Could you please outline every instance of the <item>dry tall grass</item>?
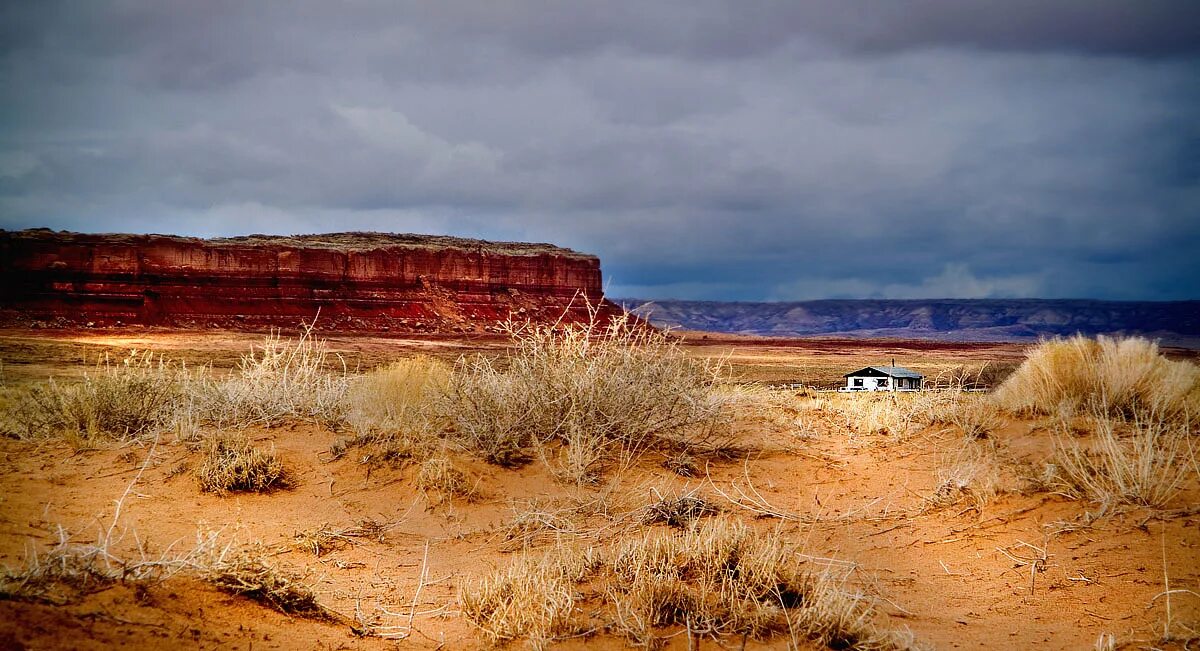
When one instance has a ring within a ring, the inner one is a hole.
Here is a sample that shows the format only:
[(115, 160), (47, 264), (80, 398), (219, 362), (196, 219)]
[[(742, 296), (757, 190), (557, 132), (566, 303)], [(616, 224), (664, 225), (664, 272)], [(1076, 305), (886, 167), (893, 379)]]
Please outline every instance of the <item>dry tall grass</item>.
[(554, 326), (532, 325), (510, 329), (516, 347), (505, 368), (482, 356), (461, 360), (454, 373), (449, 392), (449, 414), (464, 445), (491, 462), (506, 465), (520, 463), (534, 455), (545, 444), (555, 440), (566, 446), (561, 471), (586, 482), (617, 455), (627, 455), (652, 447), (701, 448), (728, 431), (729, 421), (714, 387), (720, 371), (717, 365), (688, 358), (667, 334), (618, 318), (603, 326), (596, 318), (587, 324)]
[(968, 500), (979, 512), (1003, 490), (1004, 464), (994, 442), (977, 440), (969, 436), (959, 440), (958, 444), (943, 454), (935, 471), (938, 483), (934, 493), (926, 498), (926, 505), (933, 508), (947, 507)]
[(274, 426), (286, 421), (310, 421), (337, 428), (344, 422), (349, 405), (347, 395), (352, 378), (340, 359), (328, 352), (325, 341), (312, 338), (310, 325), (294, 340), (271, 334), (241, 359), (237, 369), (227, 377), (216, 377), (206, 368), (190, 370), (153, 352), (133, 350), (118, 363), (107, 356), (78, 382), (49, 381), (25, 388), (5, 391), (0, 419), (0, 434), (18, 438), (65, 436), (79, 446), (102, 440), (127, 440), (175, 429), (181, 439), (195, 439), (202, 424), (218, 427)]
[(823, 409), (837, 415), (851, 435), (873, 437), (873, 441), (901, 441), (921, 425), (919, 394), (863, 393), (845, 394), (832, 394), (826, 399)]
[(538, 557), (523, 557), (492, 576), (464, 584), (459, 591), (463, 614), (489, 638), (498, 643), (527, 637), (532, 648), (540, 648), (548, 642), (577, 634), (588, 629), (576, 621), (578, 597), (575, 585), (591, 576), (601, 565), (601, 560), (593, 548), (580, 551), (559, 549)]
[(461, 470), (446, 456), (435, 456), (421, 462), (416, 475), (416, 487), (430, 497), (431, 501), (439, 504), (457, 497), (470, 501), (476, 498), (479, 492), (476, 481)]
[(1196, 466), (1190, 438), (1190, 423), (1169, 421), (1164, 419), (1120, 421), (1105, 417), (1102, 412), (1094, 418), (1095, 430), (1090, 440), (1082, 440), (1069, 431), (1060, 431), (1055, 437), (1055, 452), (1048, 467), (1050, 485), (1068, 497), (1089, 500), (1107, 506), (1123, 503), (1162, 508), (1179, 492), (1187, 479), (1194, 474)]
[[(464, 585), (460, 592), (464, 615), (497, 642), (527, 637), (537, 644), (587, 631), (611, 630), (640, 645), (653, 646), (662, 640), (658, 635), (687, 634), (715, 638), (738, 636), (766, 639), (780, 634), (840, 649), (897, 649), (912, 646), (905, 636), (878, 629), (871, 600), (847, 587), (846, 573), (812, 562), (784, 543), (778, 532), (761, 536), (740, 523), (713, 519), (680, 532), (653, 532), (615, 546), (608, 561), (602, 561), (590, 549), (585, 555), (559, 549), (535, 560), (524, 558), (489, 578)], [(592, 604), (585, 615), (576, 586), (584, 582), (601, 590), (603, 603)]]
[(451, 369), (442, 362), (426, 355), (396, 361), (353, 378), (347, 397), (347, 424), (353, 435), (336, 443), (332, 451), (334, 458), (344, 455), (353, 447), (367, 448), (359, 460), (367, 463), (378, 462), (404, 463), (423, 460), (434, 456), (447, 421), (442, 404), (450, 381)]
[(1170, 360), (1161, 355), (1156, 344), (1141, 338), (1113, 338), (1102, 336), (1095, 339), (1075, 337), (1045, 341), (1029, 352), (1026, 359), (1014, 374), (1005, 381), (994, 394), (997, 404), (1013, 412), (1050, 415), (1069, 415), (1101, 409), (1107, 415), (1123, 417), (1160, 417), (1175, 418), (1200, 412), (1200, 368), (1188, 362)]
[(449, 388), (451, 368), (439, 360), (423, 355), (394, 361), (355, 378), (346, 397), (349, 407), (347, 417), (350, 427), (361, 433), (396, 431), (405, 432), (423, 432), (431, 427), (431, 421), (438, 420), (436, 407)]

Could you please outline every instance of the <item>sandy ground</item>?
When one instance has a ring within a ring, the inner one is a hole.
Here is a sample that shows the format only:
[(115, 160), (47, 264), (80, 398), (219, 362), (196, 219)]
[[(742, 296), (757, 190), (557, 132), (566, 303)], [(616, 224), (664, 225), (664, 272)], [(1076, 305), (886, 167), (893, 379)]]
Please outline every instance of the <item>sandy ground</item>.
[[(1156, 642), (1168, 615), (1164, 590), (1171, 589), (1171, 624), (1198, 627), (1200, 618), (1200, 489), (1194, 478), (1166, 510), (1126, 509), (1092, 520), (1087, 504), (1044, 492), (1008, 492), (979, 507), (966, 500), (940, 509), (928, 504), (938, 485), (937, 471), (960, 437), (949, 428), (925, 428), (901, 437), (850, 433), (841, 418), (811, 399), (785, 394), (797, 407), (768, 414), (744, 414), (736, 429), (751, 451), (742, 458), (712, 463), (706, 477), (686, 479), (664, 470), (654, 454), (595, 489), (562, 484), (538, 461), (513, 471), (459, 456), (454, 461), (479, 482), (480, 500), (440, 502), (416, 489), (413, 468), (367, 466), (353, 453), (333, 461), (327, 451), (340, 435), (310, 425), (251, 431), (252, 439), (276, 447), (296, 482), (293, 488), (263, 495), (216, 496), (200, 492), (191, 473), (176, 470), (198, 465), (202, 453), (167, 439), (78, 452), (62, 442), (0, 441), (0, 565), (21, 566), (30, 551), (54, 544), (61, 528), (85, 543), (111, 524), (116, 504), (126, 492), (112, 550), (125, 559), (187, 549), (208, 531), (225, 543), (262, 546), (279, 566), (305, 574), (323, 604), (341, 617), (326, 621), (290, 617), (181, 575), (143, 589), (120, 584), (99, 588), (66, 605), (0, 600), (0, 648), (63, 649), (150, 648), (263, 649), (488, 648), (488, 641), (458, 613), (457, 588), (524, 553), (505, 529), (532, 500), (554, 507), (602, 503), (608, 506), (556, 537), (563, 543), (600, 545), (645, 531), (637, 515), (656, 495), (696, 490), (754, 528), (777, 529), (811, 555), (852, 563), (852, 582), (879, 602), (883, 626), (911, 629), (919, 641), (935, 649), (1090, 649), (1101, 633), (1113, 633), (1128, 648), (1184, 648)], [(65, 375), (107, 347), (149, 347), (227, 365), (258, 336), (232, 333), (40, 333), (0, 332), (5, 381), (25, 381), (46, 373)], [(893, 342), (849, 350), (839, 346), (701, 340), (693, 354), (725, 356), (748, 377), (787, 373), (801, 380), (814, 369), (857, 368), (894, 355), (908, 355), (914, 367), (1012, 361), (1021, 349), (1006, 345), (941, 345), (924, 349)], [(499, 342), (338, 338), (331, 345), (369, 364), (417, 351), (448, 356), (502, 347)], [(1049, 422), (1008, 419), (993, 438), (1018, 461), (1042, 459), (1051, 446)], [(296, 534), (324, 527), (348, 529), (368, 519), (387, 526), (380, 536), (358, 537), (318, 556), (294, 544)], [(724, 498), (752, 485), (779, 517), (766, 517)], [(371, 621), (384, 631), (409, 633), (402, 642), (355, 635), (356, 619)], [(604, 635), (559, 646), (624, 649), (624, 639)], [(531, 554), (555, 542), (552, 535), (531, 541)], [(789, 640), (779, 639), (744, 648), (788, 648)], [(686, 639), (678, 635), (665, 648), (686, 649)]]

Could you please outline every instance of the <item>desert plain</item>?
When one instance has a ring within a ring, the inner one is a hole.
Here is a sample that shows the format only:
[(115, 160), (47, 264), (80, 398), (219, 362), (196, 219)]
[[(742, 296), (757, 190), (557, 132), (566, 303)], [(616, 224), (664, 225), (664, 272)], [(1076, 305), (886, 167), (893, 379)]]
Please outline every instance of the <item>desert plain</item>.
[[(681, 332), (656, 353), (715, 372), (708, 390), (719, 402), (721, 425), (691, 447), (684, 427), (669, 444), (645, 443), (578, 459), (576, 439), (546, 437), (516, 458), (479, 452), (452, 413), (418, 437), (391, 407), (361, 398), (364, 382), (401, 405), (414, 394), (403, 386), (426, 376), (401, 373), (414, 358), (451, 376), (485, 360), (501, 375), (522, 351), (502, 336), (379, 336), (331, 334), (300, 340), (285, 331), (274, 344), (285, 356), (308, 344), (322, 378), (342, 387), (343, 416), (332, 420), (315, 411), (261, 419), (208, 416), (113, 433), (93, 425), (72, 432), (8, 429), (0, 442), (0, 566), (6, 567), (0, 601), (0, 647), (35, 649), (180, 648), (233, 649), (480, 649), (500, 647), (721, 649), (922, 648), (1036, 649), (1188, 648), (1200, 638), (1200, 483), (1192, 420), (1150, 423), (1135, 411), (1110, 421), (1086, 410), (1007, 409), (996, 401), (995, 390), (1024, 360), (1035, 345), (853, 340), (776, 340)], [(0, 332), (5, 418), (21, 420), (23, 395), (52, 381), (57, 390), (120, 373), (203, 374), (211, 387), (234, 381), (273, 344), (260, 332), (136, 328), (10, 329)], [(746, 579), (725, 577), (720, 589), (684, 572), (682, 593), (658, 600), (633, 592), (628, 564), (670, 543), (734, 539), (719, 572), (749, 574), (735, 562), (767, 543), (772, 565), (815, 591), (797, 596), (732, 595), (751, 606), (752, 616), (732, 614), (723, 591)], [(1060, 469), (1072, 449), (1094, 450), (1106, 423), (1116, 423), (1114, 439), (1135, 446), (1146, 426), (1181, 433), (1134, 482), (1171, 475), (1152, 495), (1096, 492)], [(253, 490), (206, 485), (206, 460), (225, 435), (272, 456), (285, 479)], [(848, 371), (892, 361), (924, 373), (931, 390), (916, 394), (848, 394), (831, 391)], [(585, 559), (583, 569), (547, 577), (543, 570), (564, 559)], [(1173, 364), (1195, 365), (1196, 351), (1160, 351)], [(275, 378), (273, 391), (306, 390)]]

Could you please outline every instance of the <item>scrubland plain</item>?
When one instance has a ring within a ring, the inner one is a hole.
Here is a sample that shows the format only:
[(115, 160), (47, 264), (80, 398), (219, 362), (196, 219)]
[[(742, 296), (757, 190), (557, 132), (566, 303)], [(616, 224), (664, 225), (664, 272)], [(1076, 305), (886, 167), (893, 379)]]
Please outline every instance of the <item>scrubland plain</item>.
[[(514, 326), (504, 339), (423, 339), (165, 331), (0, 332), (3, 385), (0, 389), (0, 646), (16, 648), (395, 648), (625, 648), (917, 649), (922, 648), (1186, 648), (1200, 641), (1200, 371), (1189, 354), (1134, 339), (1065, 339), (1034, 346), (744, 339), (688, 333), (685, 339), (620, 322), (567, 327)], [(913, 395), (828, 393), (844, 372), (893, 359), (925, 373), (936, 390)]]

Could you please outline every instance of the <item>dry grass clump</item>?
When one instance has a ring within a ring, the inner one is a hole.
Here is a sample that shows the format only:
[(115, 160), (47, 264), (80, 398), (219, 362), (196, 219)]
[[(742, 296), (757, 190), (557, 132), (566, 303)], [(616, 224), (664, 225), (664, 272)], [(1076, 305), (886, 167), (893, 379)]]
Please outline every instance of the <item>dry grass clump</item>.
[(508, 552), (528, 549), (552, 540), (560, 542), (566, 537), (578, 535), (580, 515), (576, 508), (556, 508), (542, 500), (532, 500), (520, 505), (513, 505), (514, 516), (504, 530), (501, 551)]
[(627, 515), (629, 511), (622, 498), (606, 492), (595, 495), (579, 495), (563, 499), (536, 498), (515, 502), (511, 505), (512, 518), (502, 531), (503, 537), (500, 546), (501, 551), (508, 552), (524, 550), (551, 542), (559, 543), (585, 535), (587, 530), (586, 521), (597, 517), (609, 522)]
[(192, 439), (202, 424), (239, 428), (253, 425), (274, 426), (286, 421), (309, 421), (336, 428), (344, 422), (348, 408), (347, 395), (351, 379), (343, 364), (331, 371), (336, 357), (329, 353), (323, 340), (312, 339), (310, 325), (295, 339), (285, 339), (274, 333), (242, 358), (236, 370), (227, 377), (216, 377), (203, 368), (194, 372), (153, 352), (133, 350), (118, 363), (105, 356), (97, 367), (77, 382), (49, 381), (26, 388), (5, 390), (0, 415), (0, 434), (25, 439), (62, 435), (80, 446), (103, 440), (126, 440), (174, 429), (182, 439)]
[(1163, 416), (1173, 418), (1200, 412), (1200, 368), (1188, 362), (1170, 360), (1160, 354), (1156, 344), (1141, 338), (1114, 338), (1102, 336), (1095, 339), (1075, 337), (1045, 341), (1029, 352), (1026, 359), (1017, 370), (995, 393), (996, 403), (1012, 412), (1052, 415), (1070, 415), (1102, 409), (1106, 415), (1124, 417)]
[(1096, 502), (1105, 505), (1130, 504), (1162, 508), (1179, 492), (1186, 481), (1195, 471), (1194, 451), (1191, 446), (1188, 420), (1181, 423), (1164, 419), (1119, 421), (1099, 415), (1094, 419), (1095, 429), (1091, 440), (1083, 440), (1066, 431), (1059, 431), (1055, 437), (1055, 451), (1047, 468), (1049, 485), (1068, 497)]
[(40, 555), (32, 549), (24, 567), (18, 570), (6, 570), (0, 574), (0, 599), (13, 599), (62, 605), (70, 602), (74, 596), (91, 592), (110, 586), (121, 577), (121, 571), (104, 562), (104, 550), (97, 547), (86, 548), (68, 543), (64, 538), (54, 547)]
[(392, 527), (368, 518), (359, 521), (356, 525), (343, 528), (335, 528), (328, 524), (323, 524), (315, 529), (298, 532), (294, 535), (292, 544), (293, 548), (309, 552), (318, 557), (323, 554), (341, 549), (362, 539), (383, 542), (385, 533)]
[(361, 464), (388, 464), (398, 467), (403, 466), (411, 462), (420, 462), (435, 455), (440, 446), (439, 441), (423, 433), (406, 433), (396, 431), (361, 434), (339, 440), (332, 445), (329, 452), (334, 460), (346, 455), (353, 448), (364, 448), (363, 453), (357, 458)]
[(968, 394), (965, 398), (958, 401), (949, 406), (943, 416), (946, 422), (958, 428), (966, 438), (973, 439), (985, 438), (1000, 427), (1002, 423), (1001, 414), (996, 406), (983, 397)]
[(365, 437), (386, 433), (397, 432), (408, 434), (426, 433), (437, 427), (441, 420), (438, 407), (449, 386), (451, 369), (447, 364), (428, 356), (422, 355), (395, 361), (354, 378), (347, 396), (349, 407), (347, 418), (349, 426)]
[(701, 448), (728, 432), (730, 421), (715, 387), (719, 366), (689, 358), (667, 334), (618, 318), (603, 326), (595, 317), (589, 324), (552, 326), (532, 325), (509, 329), (516, 347), (505, 369), (483, 356), (460, 360), (449, 387), (449, 414), (464, 445), (490, 462), (505, 465), (523, 463), (548, 442), (559, 441), (565, 446), (562, 473), (587, 481), (594, 478), (604, 465), (620, 455), (629, 455), (654, 446)]
[(315, 422), (330, 427), (339, 427), (345, 421), (351, 378), (341, 357), (330, 353), (325, 340), (312, 338), (312, 325), (305, 327), (298, 338), (288, 339), (274, 333), (264, 338), (263, 342), (242, 356), (233, 374), (226, 378), (197, 380), (191, 390), (196, 397), (197, 407), (202, 410), (204, 420), (220, 427), (276, 426), (287, 421)]
[[(661, 642), (660, 631), (669, 636), (680, 632), (713, 638), (739, 636), (763, 639), (784, 634), (840, 649), (899, 649), (911, 645), (900, 635), (882, 631), (873, 623), (876, 615), (872, 602), (860, 593), (847, 590), (845, 572), (813, 568), (814, 564), (785, 544), (778, 533), (759, 535), (740, 523), (712, 519), (679, 532), (654, 532), (616, 546), (607, 561), (601, 561), (590, 548), (585, 555), (561, 548), (533, 561), (526, 557), (490, 578), (464, 585), (460, 593), (464, 614), (496, 642), (528, 637), (536, 645), (589, 631), (608, 630), (627, 637), (633, 643), (652, 647)], [(586, 583), (599, 588), (604, 602), (584, 616), (578, 585)]]
[(288, 486), (288, 480), (283, 466), (273, 450), (265, 451), (254, 447), (244, 434), (237, 433), (216, 434), (208, 440), (205, 461), (195, 470), (201, 491), (223, 494), (234, 491), (263, 492)]
[(559, 548), (540, 557), (525, 556), (493, 575), (461, 586), (459, 597), (463, 614), (493, 642), (500, 643), (527, 637), (532, 648), (540, 648), (550, 641), (578, 634), (589, 629), (576, 621), (578, 596), (575, 586), (598, 570), (603, 563), (593, 548), (580, 551)]
[(174, 367), (158, 354), (133, 350), (119, 362), (115, 362), (107, 355), (77, 383), (62, 383), (52, 380), (10, 393), (0, 424), (6, 435), (23, 439), (31, 439), (62, 435), (79, 445), (98, 440), (126, 441), (169, 428), (172, 423), (181, 397), (184, 369)]
[(943, 508), (967, 501), (980, 511), (1001, 492), (1004, 479), (1004, 468), (998, 451), (992, 442), (965, 438), (941, 460), (936, 471), (938, 483), (934, 493), (926, 498), (926, 506), (930, 508)]
[(699, 466), (695, 457), (685, 450), (679, 450), (672, 454), (667, 455), (662, 464), (663, 467), (677, 475), (689, 478), (698, 476)]
[(243, 596), (268, 605), (284, 613), (319, 618), (329, 618), (332, 614), (319, 604), (311, 588), (302, 582), (302, 578), (281, 570), (269, 563), (264, 553), (250, 549), (244, 549), (231, 553), (227, 550), (207, 563), (200, 573), (201, 578), (228, 593)]
[(919, 421), (920, 406), (918, 394), (866, 393), (849, 393), (829, 397), (826, 407), (842, 420), (847, 430), (856, 435), (865, 435), (898, 441), (904, 438), (915, 429)]
[(716, 519), (676, 534), (650, 534), (619, 546), (612, 559), (613, 579), (608, 593), (617, 610), (618, 628), (632, 640), (644, 643), (653, 640), (653, 628), (683, 626), (696, 633), (712, 636), (743, 635), (757, 639), (788, 633), (836, 648), (887, 648), (871, 623), (874, 611), (862, 596), (843, 592), (828, 574), (810, 572), (806, 563), (783, 543), (778, 533), (759, 535), (739, 523)]
[(431, 495), (440, 504), (457, 496), (471, 502), (478, 494), (477, 482), (471, 480), (468, 475), (454, 465), (450, 459), (444, 456), (436, 456), (423, 461), (420, 465), (416, 477), (416, 485), (418, 489), (427, 495)]
[(658, 500), (645, 507), (641, 518), (643, 523), (648, 525), (663, 524), (678, 528), (689, 526), (699, 518), (714, 515), (720, 512), (720, 508), (693, 491), (686, 494), (668, 497), (659, 496)]
[(100, 591), (119, 583), (133, 584), (139, 588), (169, 578), (179, 572), (195, 567), (196, 559), (207, 553), (215, 538), (198, 536), (196, 548), (186, 552), (175, 552), (169, 549), (158, 557), (151, 557), (139, 540), (136, 557), (122, 557), (114, 550), (129, 532), (117, 529), (122, 504), (129, 490), (117, 503), (117, 510), (111, 525), (99, 529), (96, 539), (92, 542), (77, 541), (62, 527), (58, 527), (58, 542), (41, 554), (31, 542), (22, 567), (18, 569), (4, 568), (0, 573), (0, 600), (9, 599), (64, 605), (72, 603), (83, 596)]

